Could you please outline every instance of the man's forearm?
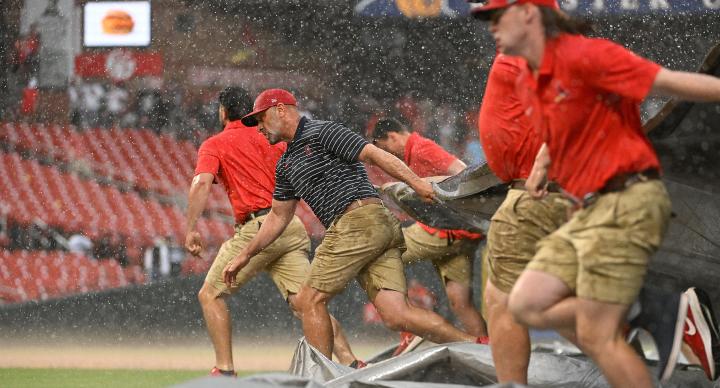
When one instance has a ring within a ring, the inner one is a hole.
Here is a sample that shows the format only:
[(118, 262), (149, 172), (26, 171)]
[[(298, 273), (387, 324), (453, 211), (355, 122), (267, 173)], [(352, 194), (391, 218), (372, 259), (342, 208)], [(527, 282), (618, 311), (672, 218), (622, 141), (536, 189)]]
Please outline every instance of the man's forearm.
[(205, 183), (198, 183), (192, 185), (189, 192), (188, 202), (186, 231), (194, 231), (197, 221), (204, 210), (206, 206), (210, 190), (210, 185)]
[(264, 219), (258, 232), (242, 252), (248, 257), (252, 257), (264, 249), (277, 239), (282, 234), (292, 218), (292, 212), (289, 217), (286, 215), (279, 215), (272, 211)]
[(537, 154), (529, 176), (526, 181), (525, 184), (527, 190), (533, 198), (541, 198), (546, 194), (547, 172), (551, 162), (549, 151), (545, 143), (543, 143)]
[(379, 167), (394, 178), (406, 183), (411, 186), (421, 179), (401, 161), (396, 157), (384, 151), (378, 149), (378, 152), (372, 157), (371, 162)]
[(715, 102), (720, 101), (720, 78), (705, 74), (677, 71), (673, 71), (666, 69), (661, 69), (657, 76), (653, 85), (652, 93), (658, 95), (668, 96), (690, 101), (705, 102)]
[(540, 148), (537, 155), (534, 163), (534, 167), (536, 166), (546, 171), (550, 166), (551, 160), (548, 148), (546, 143), (543, 143)]

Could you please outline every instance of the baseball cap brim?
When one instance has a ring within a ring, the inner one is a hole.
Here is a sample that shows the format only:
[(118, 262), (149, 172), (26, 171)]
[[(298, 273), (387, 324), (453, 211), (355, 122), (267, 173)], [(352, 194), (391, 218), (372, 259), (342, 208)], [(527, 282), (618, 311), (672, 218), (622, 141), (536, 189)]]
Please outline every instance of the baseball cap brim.
[(495, 3), (490, 3), (483, 6), (477, 6), (471, 9), (471, 15), (475, 18), (481, 20), (486, 21), (490, 20), (492, 15), (494, 11), (511, 6), (509, 4)]
[(249, 127), (253, 127), (258, 125), (258, 121), (255, 117), (255, 115), (265, 111), (266, 110), (270, 108), (268, 107), (269, 108), (258, 109), (246, 115), (241, 118), (241, 122), (246, 126)]

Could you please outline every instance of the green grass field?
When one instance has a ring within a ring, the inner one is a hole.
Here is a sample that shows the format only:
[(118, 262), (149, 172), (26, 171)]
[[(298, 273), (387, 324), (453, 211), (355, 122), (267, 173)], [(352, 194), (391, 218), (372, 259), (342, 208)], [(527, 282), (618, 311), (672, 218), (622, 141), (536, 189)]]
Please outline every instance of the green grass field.
[[(122, 387), (165, 387), (196, 378), (205, 376), (208, 371), (162, 370), (88, 369), (59, 369), (11, 368), (0, 368), (0, 388), (32, 388), (93, 387), (109, 388)], [(253, 372), (247, 372), (242, 375), (249, 375)]]

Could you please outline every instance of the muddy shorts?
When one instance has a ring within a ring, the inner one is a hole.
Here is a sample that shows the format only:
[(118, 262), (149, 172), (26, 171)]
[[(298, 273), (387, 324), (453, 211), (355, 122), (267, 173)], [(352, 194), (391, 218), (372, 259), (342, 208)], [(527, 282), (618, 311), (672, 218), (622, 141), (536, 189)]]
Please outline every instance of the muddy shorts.
[(428, 232), (417, 223), (403, 229), (404, 238), (407, 249), (402, 256), (402, 261), (406, 264), (424, 260), (431, 261), (444, 285), (450, 280), (468, 287), (471, 285), (472, 269), (472, 261), (480, 240), (462, 239), (450, 240)]
[(331, 294), (336, 294), (342, 291), (353, 278), (357, 279), (372, 302), (381, 288), (406, 293), (406, 282), (401, 256), (405, 248), (401, 228), (398, 220), (381, 204), (370, 204), (355, 209), (337, 218), (327, 230), (323, 241), (317, 248), (306, 284), (320, 291)]
[(492, 218), (487, 238), (487, 265), (489, 281), (502, 292), (509, 293), (522, 272), (536, 253), (536, 243), (556, 230), (568, 219), (569, 202), (558, 193), (550, 193), (543, 200), (535, 200), (524, 190), (510, 189), (506, 198)]
[(309, 271), (310, 265), (308, 258), (310, 246), (310, 242), (303, 224), (297, 216), (293, 218), (283, 233), (272, 244), (250, 259), (249, 263), (237, 274), (236, 279), (231, 288), (227, 287), (223, 281), (222, 272), (226, 265), (242, 251), (257, 233), (263, 220), (267, 216), (260, 216), (242, 225), (236, 225), (233, 237), (223, 243), (206, 277), (205, 282), (213, 286), (217, 292), (217, 295), (234, 293), (261, 271), (267, 271), (270, 276), (286, 300), (290, 294), (294, 294), (298, 292)]
[(609, 303), (629, 304), (634, 301), (643, 283), (650, 255), (658, 249), (668, 224), (671, 213), (671, 203), (663, 183), (658, 179), (633, 184), (625, 190), (601, 195), (592, 205), (575, 213), (567, 223), (538, 243), (538, 250), (528, 268), (549, 273), (559, 278), (575, 291), (578, 297)]

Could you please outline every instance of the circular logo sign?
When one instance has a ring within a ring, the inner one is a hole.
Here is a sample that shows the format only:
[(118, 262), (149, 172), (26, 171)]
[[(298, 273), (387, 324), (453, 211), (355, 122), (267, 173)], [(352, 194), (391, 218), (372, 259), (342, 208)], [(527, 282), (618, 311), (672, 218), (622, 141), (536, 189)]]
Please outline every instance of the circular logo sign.
[(110, 78), (116, 81), (123, 81), (132, 77), (136, 70), (137, 64), (132, 54), (124, 50), (113, 50), (107, 55), (105, 65), (106, 71)]

